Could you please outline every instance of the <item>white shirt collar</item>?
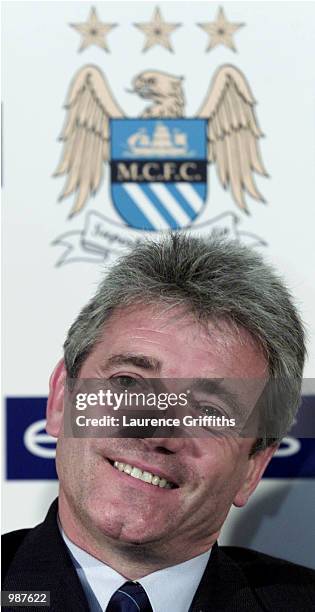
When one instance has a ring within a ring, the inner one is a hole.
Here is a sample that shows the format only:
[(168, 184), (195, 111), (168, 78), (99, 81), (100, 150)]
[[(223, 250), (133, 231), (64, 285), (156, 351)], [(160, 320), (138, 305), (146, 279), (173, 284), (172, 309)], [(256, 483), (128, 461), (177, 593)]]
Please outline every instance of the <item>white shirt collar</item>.
[[(211, 550), (187, 561), (152, 573), (138, 580), (145, 590), (149, 599), (154, 612), (165, 612), (165, 610), (172, 610), (172, 612), (179, 612), (188, 611), (209, 559)], [(77, 573), (89, 602), (92, 612), (105, 611), (112, 595), (127, 579), (110, 567), (97, 559), (70, 541), (60, 526), (62, 536), (72, 556)]]

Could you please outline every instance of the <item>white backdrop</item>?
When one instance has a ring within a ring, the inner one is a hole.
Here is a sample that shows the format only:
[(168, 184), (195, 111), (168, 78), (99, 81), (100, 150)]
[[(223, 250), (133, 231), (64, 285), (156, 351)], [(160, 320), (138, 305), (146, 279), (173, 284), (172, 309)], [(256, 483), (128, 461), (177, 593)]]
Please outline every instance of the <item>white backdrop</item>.
[[(57, 265), (67, 248), (52, 243), (66, 232), (83, 232), (88, 212), (95, 211), (108, 217), (106, 231), (133, 240), (138, 232), (122, 224), (109, 196), (108, 168), (100, 190), (76, 217), (69, 219), (73, 198), (57, 202), (64, 180), (52, 177), (61, 155), (62, 146), (58, 139), (65, 117), (64, 103), (72, 76), (82, 66), (93, 63), (104, 71), (115, 96), (128, 116), (135, 117), (144, 109), (143, 100), (127, 92), (133, 77), (142, 70), (154, 69), (184, 76), (187, 117), (197, 113), (216, 68), (230, 62), (244, 73), (257, 101), (257, 115), (265, 137), (261, 144), (262, 156), (270, 178), (258, 177), (257, 183), (267, 202), (263, 204), (248, 197), (249, 216), (238, 209), (229, 192), (222, 189), (214, 168), (210, 167), (208, 200), (198, 220), (207, 222), (224, 213), (234, 213), (244, 241), (266, 243), (257, 247), (285, 278), (294, 295), (308, 329), (308, 360), (304, 376), (314, 378), (315, 338), (314, 290), (315, 95), (314, 34), (315, 4), (305, 2), (227, 2), (223, 4), (227, 21), (246, 24), (233, 35), (236, 52), (221, 44), (206, 53), (207, 34), (195, 24), (215, 21), (218, 9), (216, 2), (162, 2), (158, 4), (165, 22), (181, 24), (170, 36), (174, 53), (156, 45), (143, 54), (145, 35), (132, 24), (151, 21), (156, 4), (149, 2), (94, 2), (99, 21), (118, 24), (107, 36), (110, 53), (91, 45), (79, 54), (80, 34), (68, 25), (87, 21), (91, 6), (89, 2), (3, 2), (3, 129), (4, 323), (4, 367), (3, 384), (5, 398), (47, 396), (49, 374), (62, 354), (62, 345), (69, 325), (95, 289), (107, 262), (104, 254), (97, 253), (96, 261), (84, 261), (88, 255), (82, 251), (80, 260)], [(233, 510), (220, 540), (250, 546), (309, 565), (314, 565), (311, 517), (315, 500), (315, 482), (312, 478), (294, 479), (282, 478), (263, 481), (245, 510)], [(57, 482), (52, 480), (10, 479), (4, 473), (3, 531), (34, 525), (42, 519), (50, 501), (57, 494)]]

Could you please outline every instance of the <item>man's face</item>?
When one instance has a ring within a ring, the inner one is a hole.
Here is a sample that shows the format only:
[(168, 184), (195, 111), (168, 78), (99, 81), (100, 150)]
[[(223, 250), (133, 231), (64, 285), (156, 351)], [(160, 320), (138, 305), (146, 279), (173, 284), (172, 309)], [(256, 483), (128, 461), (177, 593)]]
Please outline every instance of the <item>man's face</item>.
[[(244, 505), (259, 479), (262, 471), (271, 454), (270, 449), (257, 458), (248, 458), (254, 440), (231, 437), (119, 439), (107, 438), (67, 439), (60, 433), (57, 448), (57, 468), (60, 481), (60, 512), (62, 521), (76, 525), (81, 524), (97, 539), (103, 535), (125, 543), (150, 543), (160, 549), (171, 550), (175, 559), (186, 553), (186, 558), (209, 548), (215, 539), (232, 504)], [(181, 379), (198, 378), (260, 379), (267, 376), (267, 363), (260, 350), (245, 330), (232, 330), (226, 323), (219, 328), (209, 323), (208, 330), (196, 323), (191, 316), (178, 309), (167, 310), (161, 307), (139, 306), (116, 310), (107, 324), (102, 339), (86, 360), (80, 372), (80, 378), (107, 378), (117, 377)], [(176, 484), (176, 488), (163, 488), (144, 482), (118, 470), (112, 464), (116, 461), (159, 475)], [(48, 431), (56, 436), (56, 420), (53, 403), (48, 421)]]

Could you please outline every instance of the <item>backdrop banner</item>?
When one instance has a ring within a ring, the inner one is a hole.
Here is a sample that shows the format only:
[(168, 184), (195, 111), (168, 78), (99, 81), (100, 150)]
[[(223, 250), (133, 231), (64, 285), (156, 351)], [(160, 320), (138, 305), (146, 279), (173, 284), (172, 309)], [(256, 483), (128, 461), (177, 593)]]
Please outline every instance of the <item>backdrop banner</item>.
[[(227, 2), (221, 5), (208, 1), (183, 2), (162, 0), (158, 2), (3, 2), (2, 105), (3, 252), (4, 334), (3, 386), (5, 407), (3, 432), (5, 449), (3, 531), (17, 529), (40, 522), (57, 489), (54, 461), (56, 441), (45, 433), (45, 411), (49, 377), (62, 355), (62, 346), (71, 323), (91, 297), (108, 267), (143, 237), (159, 238), (170, 229), (195, 236), (222, 235), (252, 247), (274, 266), (291, 291), (307, 329), (308, 355), (304, 376), (310, 381), (314, 378), (315, 348), (314, 269), (312, 254), (314, 239), (315, 64), (314, 3), (284, 2)], [(222, 541), (251, 547), (314, 567), (311, 510), (315, 502), (315, 439), (310, 435), (315, 404), (315, 389), (309, 381), (304, 389), (300, 426), (287, 434), (247, 507), (240, 512), (232, 511), (224, 529)], [(262, 520), (255, 520), (255, 506), (262, 506)], [(286, 522), (289, 535), (282, 536), (282, 521)]]

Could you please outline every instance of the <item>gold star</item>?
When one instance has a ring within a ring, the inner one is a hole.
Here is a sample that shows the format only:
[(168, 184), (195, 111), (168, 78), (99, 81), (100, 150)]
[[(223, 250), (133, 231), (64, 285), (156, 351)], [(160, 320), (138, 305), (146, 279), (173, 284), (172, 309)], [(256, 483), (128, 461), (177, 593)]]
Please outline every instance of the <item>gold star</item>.
[(156, 7), (151, 21), (146, 23), (135, 23), (134, 26), (141, 30), (147, 37), (144, 48), (143, 47), (143, 52), (147, 50), (156, 45), (161, 45), (172, 53), (173, 51), (169, 38), (171, 33), (176, 29), (182, 25), (180, 24), (168, 23), (163, 20), (161, 12), (159, 8), (160, 7)]
[(82, 41), (80, 46), (79, 51), (82, 51), (91, 45), (95, 45), (99, 47), (108, 52), (109, 50), (106, 39), (106, 35), (108, 34), (110, 30), (114, 28), (118, 24), (104, 23), (99, 21), (97, 15), (96, 10), (93, 6), (90, 11), (89, 17), (87, 21), (83, 23), (69, 24), (83, 36)]
[(216, 21), (198, 24), (204, 31), (206, 31), (210, 38), (208, 46), (206, 52), (211, 50), (218, 45), (222, 44), (234, 51), (236, 50), (232, 36), (237, 30), (245, 25), (244, 23), (232, 23), (227, 20), (225, 16), (224, 11), (221, 6), (218, 11)]

